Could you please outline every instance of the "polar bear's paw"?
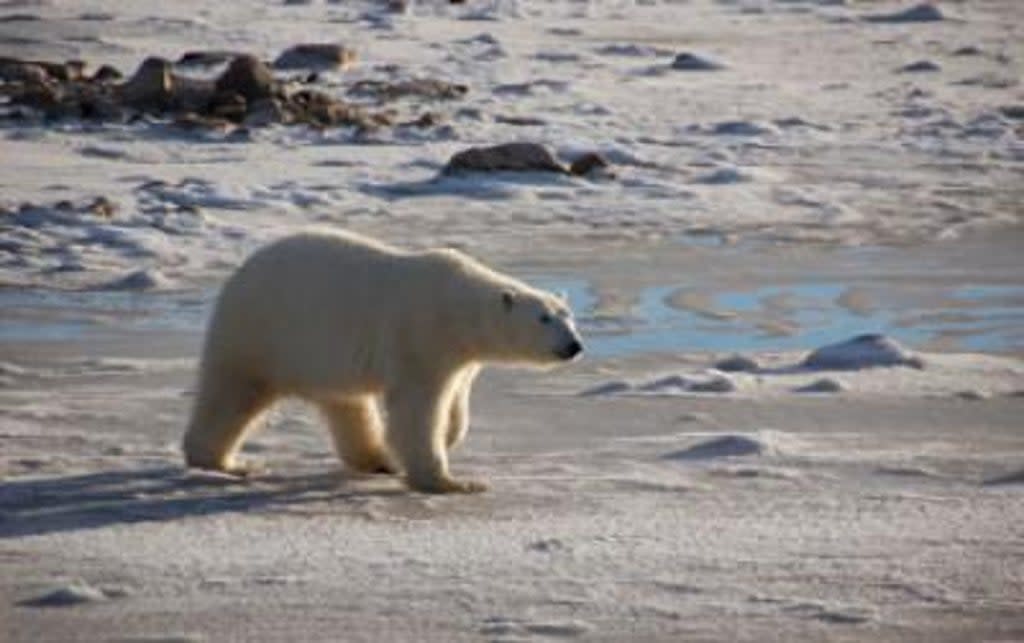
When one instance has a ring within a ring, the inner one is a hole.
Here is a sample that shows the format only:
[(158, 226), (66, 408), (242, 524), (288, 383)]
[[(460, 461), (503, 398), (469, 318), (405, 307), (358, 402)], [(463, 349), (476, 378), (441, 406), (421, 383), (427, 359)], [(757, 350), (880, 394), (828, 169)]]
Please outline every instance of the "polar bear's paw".
[(490, 487), (485, 483), (480, 481), (468, 479), (458, 480), (448, 477), (426, 480), (422, 480), (408, 479), (408, 486), (415, 491), (434, 494), (471, 494), (486, 492)]

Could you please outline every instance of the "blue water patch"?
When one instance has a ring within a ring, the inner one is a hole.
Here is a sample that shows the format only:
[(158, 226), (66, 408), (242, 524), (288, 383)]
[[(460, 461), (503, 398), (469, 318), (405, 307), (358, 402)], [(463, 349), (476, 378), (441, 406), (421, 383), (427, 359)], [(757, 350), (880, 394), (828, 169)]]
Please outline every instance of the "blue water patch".
[[(548, 290), (564, 293), (572, 305), (591, 357), (611, 357), (660, 352), (807, 350), (865, 333), (883, 333), (915, 349), (938, 345), (951, 349), (988, 352), (1024, 352), (1024, 285), (982, 284), (962, 286), (914, 285), (916, 296), (904, 298), (881, 292), (868, 309), (852, 311), (838, 303), (849, 284), (833, 282), (812, 282), (718, 291), (709, 296), (709, 307), (728, 315), (709, 315), (672, 305), (671, 297), (688, 284), (654, 285), (640, 291), (632, 308), (624, 314), (608, 314), (600, 309), (600, 297), (591, 283), (581, 278), (546, 276), (529, 280)], [(178, 293), (74, 292), (0, 289), (0, 342), (82, 340), (97, 334), (157, 331), (202, 333), (216, 292)]]
[(186, 332), (203, 330), (214, 293), (141, 293), (123, 292), (20, 290), (0, 290), (0, 341), (50, 341), (84, 339), (91, 335), (104, 332), (143, 331), (166, 331)]
[[(543, 288), (567, 293), (592, 357), (610, 357), (659, 352), (807, 350), (867, 333), (883, 333), (911, 347), (924, 348), (943, 339), (943, 345), (962, 350), (988, 352), (1021, 351), (1024, 347), (1024, 285), (976, 285), (947, 289), (938, 286), (930, 299), (941, 303), (924, 306), (909, 300), (896, 304), (876, 305), (867, 311), (852, 311), (837, 302), (849, 284), (831, 282), (807, 283), (718, 292), (711, 299), (711, 309), (727, 314), (712, 317), (671, 305), (670, 297), (683, 286), (655, 286), (643, 289), (628, 316), (610, 317), (596, 309), (600, 298), (584, 280), (549, 277), (532, 280)], [(769, 329), (781, 322), (791, 332), (783, 334)]]

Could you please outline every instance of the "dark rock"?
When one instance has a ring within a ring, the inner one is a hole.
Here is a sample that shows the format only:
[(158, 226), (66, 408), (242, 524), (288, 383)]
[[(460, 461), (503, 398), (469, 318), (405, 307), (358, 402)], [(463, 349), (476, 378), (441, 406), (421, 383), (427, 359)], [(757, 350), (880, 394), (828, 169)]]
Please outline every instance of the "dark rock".
[(96, 86), (86, 86), (81, 88), (76, 99), (78, 115), (83, 118), (101, 121), (120, 121), (124, 119), (125, 111), (123, 107), (109, 91), (100, 91)]
[(302, 44), (291, 47), (280, 54), (273, 64), (274, 68), (287, 70), (296, 69), (322, 69), (343, 68), (353, 65), (356, 59), (355, 51), (341, 45), (326, 43), (317, 43), (315, 44)]
[(33, 83), (23, 88), (16, 94), (11, 97), (12, 102), (41, 112), (50, 117), (54, 116), (62, 104), (65, 93), (60, 86), (48, 83)]
[(677, 55), (671, 65), (672, 69), (683, 71), (716, 71), (725, 69), (725, 66), (712, 60), (690, 52), (684, 52)]
[(749, 357), (738, 354), (735, 354), (718, 361), (713, 365), (715, 369), (725, 372), (755, 372), (761, 369), (757, 361)]
[(177, 65), (182, 66), (214, 66), (225, 63), (235, 58), (244, 55), (239, 52), (228, 51), (224, 50), (199, 50), (195, 51), (187, 51), (177, 60)]
[(984, 54), (984, 52), (980, 47), (973, 45), (960, 47), (953, 51), (951, 55), (959, 57), (968, 56), (980, 56)]
[(116, 68), (110, 65), (103, 65), (93, 74), (92, 79), (95, 82), (107, 83), (121, 80), (123, 78), (123, 74)]
[(864, 16), (863, 20), (867, 22), (896, 24), (909, 23), (935, 22), (944, 20), (944, 16), (938, 7), (928, 2), (916, 5), (905, 10), (892, 13), (882, 14), (875, 14)]
[(443, 170), (444, 174), (455, 174), (469, 172), (510, 171), (514, 172), (527, 171), (553, 172), (561, 174), (568, 174), (566, 168), (560, 164), (546, 147), (540, 144), (525, 142), (516, 142), (487, 147), (475, 147), (459, 152), (452, 156)]
[[(206, 112), (213, 116), (230, 120), (237, 122), (242, 122), (247, 116), (249, 110), (248, 105), (248, 101), (240, 94), (230, 91), (217, 91), (211, 97), (206, 108)], [(271, 99), (259, 99), (257, 102)]]
[(522, 126), (526, 127), (533, 126), (543, 126), (547, 124), (547, 121), (534, 117), (530, 117), (498, 114), (494, 116), (495, 122), (515, 126)]
[(68, 81), (82, 81), (86, 79), (85, 74), (86, 65), (85, 61), (74, 59), (65, 62), (64, 66), (66, 71)]
[(212, 80), (179, 76), (173, 76), (173, 83), (174, 89), (171, 107), (176, 110), (201, 112), (207, 110), (217, 92), (215, 84)]
[(416, 119), (405, 124), (405, 125), (422, 128), (428, 128), (440, 125), (443, 121), (441, 116), (433, 112), (424, 112)]
[(577, 176), (585, 176), (593, 172), (604, 171), (610, 167), (610, 163), (600, 154), (593, 152), (582, 155), (571, 163), (569, 170), (570, 173)]
[(296, 114), (296, 121), (316, 126), (342, 126), (353, 125), (363, 129), (374, 129), (378, 127), (393, 125), (394, 115), (387, 112), (371, 114), (361, 107), (342, 101), (322, 92), (306, 89), (295, 93), (287, 105)]
[(381, 101), (391, 101), (410, 96), (431, 100), (444, 100), (461, 98), (468, 93), (468, 85), (452, 83), (443, 80), (422, 78), (392, 82), (372, 80), (364, 80), (355, 82), (349, 90), (349, 94), (369, 96)]
[(900, 72), (907, 73), (936, 72), (941, 70), (941, 68), (938, 64), (928, 60), (922, 60), (905, 65), (899, 69)]
[(1024, 105), (1007, 105), (999, 108), (1000, 113), (1007, 118), (1015, 120), (1024, 120)]
[(154, 57), (149, 57), (143, 62), (132, 77), (120, 87), (121, 97), (125, 105), (144, 111), (164, 112), (170, 106), (174, 90), (174, 78), (171, 72), (171, 63), (165, 59)]
[(244, 125), (251, 127), (263, 127), (273, 124), (284, 124), (292, 121), (292, 115), (286, 110), (282, 101), (274, 98), (264, 98), (253, 102), (244, 117)]
[(216, 81), (215, 87), (217, 92), (233, 92), (251, 101), (270, 97), (275, 93), (276, 83), (271, 71), (262, 61), (252, 55), (244, 55), (234, 59), (225, 71)]
[(117, 212), (118, 206), (106, 197), (100, 196), (86, 206), (86, 210), (91, 213), (98, 216), (109, 219)]
[(832, 378), (821, 378), (809, 383), (795, 388), (793, 392), (804, 393), (839, 393), (846, 391), (846, 386), (839, 380)]
[(40, 84), (45, 82), (49, 79), (49, 75), (43, 67), (37, 63), (10, 58), (0, 58), (0, 80), (7, 82), (23, 82), (27, 83)]
[(193, 112), (186, 112), (177, 116), (174, 121), (174, 125), (187, 130), (204, 131), (213, 131), (228, 132), (233, 130), (237, 127), (236, 124), (226, 119), (212, 116), (197, 114)]

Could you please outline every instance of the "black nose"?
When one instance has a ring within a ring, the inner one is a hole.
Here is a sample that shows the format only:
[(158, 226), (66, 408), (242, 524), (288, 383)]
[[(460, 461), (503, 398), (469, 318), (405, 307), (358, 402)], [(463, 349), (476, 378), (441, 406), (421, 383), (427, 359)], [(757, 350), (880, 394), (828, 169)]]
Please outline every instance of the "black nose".
[(566, 346), (560, 353), (563, 358), (567, 360), (572, 359), (583, 352), (583, 346), (578, 340), (574, 340)]

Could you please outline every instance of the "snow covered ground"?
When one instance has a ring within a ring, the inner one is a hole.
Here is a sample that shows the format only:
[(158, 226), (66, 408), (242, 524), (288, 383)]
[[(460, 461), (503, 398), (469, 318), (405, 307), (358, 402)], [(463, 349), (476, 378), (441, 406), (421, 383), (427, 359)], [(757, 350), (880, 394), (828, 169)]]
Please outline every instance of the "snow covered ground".
[[(191, 50), (247, 52), (269, 61), (297, 43), (336, 42), (356, 50), (356, 64), (317, 72), (278, 71), (291, 93), (311, 88), (391, 115), (395, 124), (374, 128), (293, 125), (184, 127), (161, 115), (119, 120), (44, 119), (8, 102), (14, 83), (0, 84), (0, 580), (0, 637), (14, 641), (115, 640), (814, 640), (1005, 641), (1024, 638), (1024, 431), (1024, 273), (1019, 250), (1024, 247), (1024, 5), (1014, 0), (939, 2), (876, 0), (697, 0), (670, 2), (199, 2), (8, 0), (0, 3), (0, 56), (116, 66), (127, 77), (150, 55), (176, 61)], [(245, 483), (182, 471), (178, 446), (191, 396), (197, 348), (217, 283), (253, 246), (309, 225), (341, 226), (410, 246), (453, 245), (542, 285), (569, 292), (591, 351), (582, 364), (549, 373), (488, 372), (480, 383), (468, 445), (454, 457), (454, 469), (492, 480), (493, 491), (473, 498), (409, 495), (391, 478), (354, 478), (338, 470), (317, 417), (297, 403), (275, 408), (245, 450), (268, 470)], [(551, 173), (444, 175), (443, 166), (458, 150), (513, 141), (543, 142), (566, 164), (591, 151), (604, 155), (609, 171), (583, 177)], [(365, 89), (419, 79), (465, 85), (465, 95), (387, 97)], [(174, 65), (176, 75), (213, 79), (225, 65)], [(859, 338), (813, 357), (812, 350)]]

